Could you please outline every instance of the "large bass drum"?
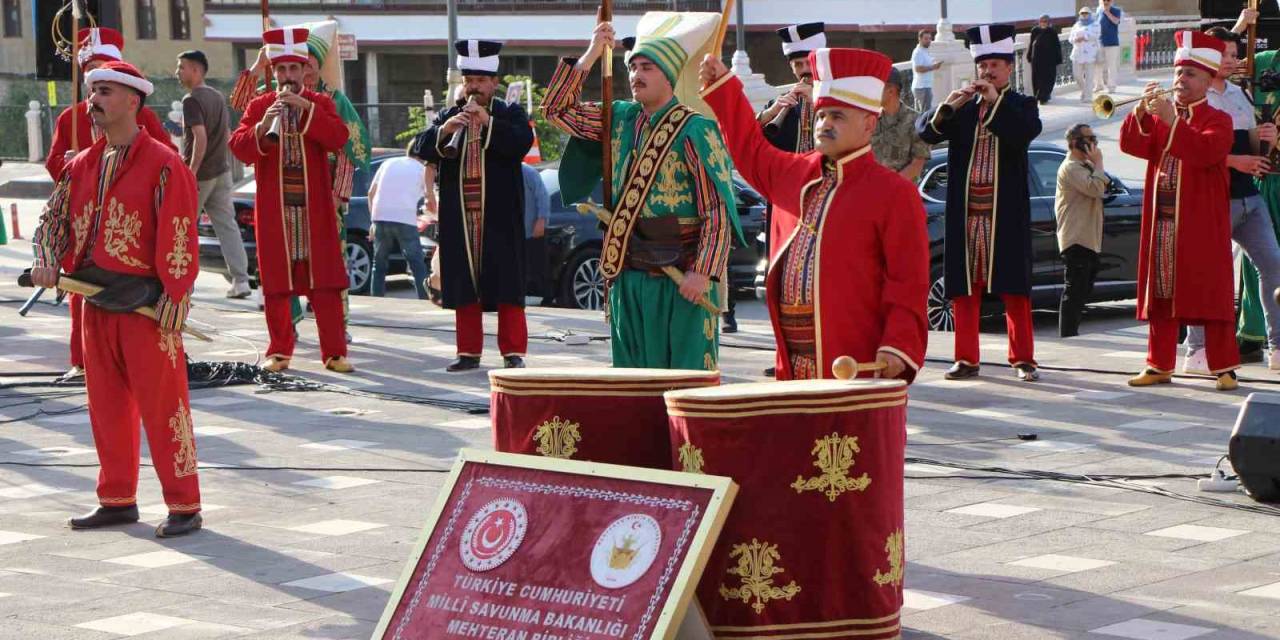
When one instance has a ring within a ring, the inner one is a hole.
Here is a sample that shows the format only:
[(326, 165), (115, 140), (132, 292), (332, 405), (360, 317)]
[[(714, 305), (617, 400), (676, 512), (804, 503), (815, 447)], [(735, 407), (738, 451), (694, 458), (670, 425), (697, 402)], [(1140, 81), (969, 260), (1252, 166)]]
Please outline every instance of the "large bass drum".
[(740, 491), (698, 587), (698, 597), (718, 639), (816, 638), (869, 640), (898, 638), (904, 568), (904, 464), (907, 390), (903, 380), (808, 380), (734, 385), (669, 392), (666, 397), (671, 433), (671, 454), (675, 470), (729, 476), (739, 485)]
[(663, 469), (670, 469), (667, 413), (663, 395), (667, 391), (719, 385), (719, 372), (709, 371), (608, 368), (528, 368), (490, 371), (492, 428), (494, 447), (498, 451)]

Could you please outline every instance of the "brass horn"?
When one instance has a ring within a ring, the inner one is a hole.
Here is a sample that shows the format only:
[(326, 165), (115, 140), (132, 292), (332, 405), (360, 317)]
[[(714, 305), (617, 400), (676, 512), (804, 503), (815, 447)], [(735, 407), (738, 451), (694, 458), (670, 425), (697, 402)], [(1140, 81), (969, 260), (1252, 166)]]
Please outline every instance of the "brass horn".
[[(1103, 94), (1094, 98), (1092, 105), (1095, 116), (1102, 119), (1107, 119), (1112, 118), (1118, 108), (1137, 102), (1144, 100), (1147, 96), (1139, 96), (1117, 101), (1111, 96)], [(1172, 92), (1173, 88), (1167, 88), (1156, 92), (1156, 96), (1166, 95)]]

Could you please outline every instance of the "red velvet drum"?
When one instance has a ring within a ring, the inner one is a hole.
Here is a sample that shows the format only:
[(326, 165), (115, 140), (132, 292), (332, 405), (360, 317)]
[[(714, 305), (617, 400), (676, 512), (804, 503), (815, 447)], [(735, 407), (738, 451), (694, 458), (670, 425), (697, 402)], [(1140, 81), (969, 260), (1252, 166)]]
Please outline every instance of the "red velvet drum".
[(497, 369), (490, 371), (492, 431), (496, 451), (663, 469), (670, 469), (670, 447), (666, 409), (663, 396), (666, 391), (719, 385), (720, 376), (716, 371), (603, 368), (599, 369), (567, 368)]
[(698, 596), (718, 640), (815, 638), (871, 640), (899, 638), (904, 566), (904, 469), (907, 390), (903, 380), (809, 380), (732, 385), (667, 393), (672, 462), (677, 470), (728, 476), (740, 485), (739, 493), (698, 587)]

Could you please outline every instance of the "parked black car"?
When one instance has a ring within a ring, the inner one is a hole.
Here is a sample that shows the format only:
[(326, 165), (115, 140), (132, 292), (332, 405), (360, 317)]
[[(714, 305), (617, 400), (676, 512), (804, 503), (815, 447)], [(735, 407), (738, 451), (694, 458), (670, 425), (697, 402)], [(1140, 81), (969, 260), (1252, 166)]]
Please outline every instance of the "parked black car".
[[(352, 194), (345, 220), (347, 235), (346, 256), (350, 278), (350, 294), (361, 295), (368, 294), (373, 266), (373, 256), (370, 233), (371, 218), (367, 194), (373, 176), (384, 160), (404, 155), (403, 149), (374, 149), (369, 171), (357, 170), (354, 176)], [(251, 177), (240, 184), (233, 193), (233, 203), (237, 220), (249, 259), (249, 273), (255, 287), (257, 276), (256, 238), (254, 228), (254, 197), (257, 183)], [(202, 212), (197, 227), (199, 238), (201, 269), (230, 276), (213, 228), (207, 215)], [(391, 253), (388, 270), (390, 274), (407, 273), (407, 263), (400, 251)], [(437, 246), (424, 234), (419, 235), (428, 265)]]
[[(1057, 308), (1063, 286), (1064, 267), (1058, 250), (1054, 209), (1057, 170), (1069, 153), (1062, 146), (1035, 141), (1029, 149), (1029, 192), (1031, 201), (1033, 258), (1031, 303), (1036, 308)], [(1105, 199), (1104, 235), (1100, 269), (1090, 302), (1096, 302), (1136, 298), (1137, 264), (1143, 195), (1142, 189), (1130, 187), (1111, 174), (1111, 187)], [(943, 251), (945, 232), (944, 217), (948, 175), (947, 148), (935, 149), (922, 171), (918, 188), (925, 206), (930, 244), (931, 283), (928, 299), (928, 318), (931, 330), (954, 331), (951, 301), (945, 297)], [(757, 297), (764, 298), (764, 263), (756, 276)]]
[[(579, 214), (575, 208), (565, 206), (561, 201), (557, 168), (547, 168), (540, 173), (551, 200), (550, 215), (546, 231), (549, 260), (549, 280), (555, 288), (557, 305), (583, 309), (598, 309), (603, 307), (604, 280), (599, 270), (603, 233), (595, 217)], [(730, 256), (729, 279), (733, 290), (752, 288), (761, 254), (754, 240), (763, 228), (765, 204), (763, 198), (735, 173), (734, 184), (740, 221), (748, 247), (734, 246)], [(592, 201), (601, 202), (602, 190), (598, 187), (591, 197)]]

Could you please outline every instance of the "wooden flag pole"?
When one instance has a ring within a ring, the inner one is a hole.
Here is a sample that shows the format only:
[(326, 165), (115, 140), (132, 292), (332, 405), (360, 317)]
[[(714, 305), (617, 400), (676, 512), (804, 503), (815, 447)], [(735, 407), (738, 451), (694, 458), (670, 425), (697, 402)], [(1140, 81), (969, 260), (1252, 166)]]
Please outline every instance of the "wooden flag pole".
[[(271, 29), (270, 17), (269, 13), (268, 0), (260, 0), (260, 10), (262, 18), (262, 29), (264, 33)], [(269, 61), (264, 67), (263, 72), (263, 79), (265, 90), (270, 92), (271, 88), (271, 73)], [(263, 47), (267, 46), (264, 41)]]
[(81, 100), (79, 64), (80, 44), (79, 34), (81, 14), (80, 5), (80, 0), (71, 0), (72, 6), (72, 31), (71, 86), (71, 149), (78, 153), (80, 149), (78, 131), (79, 115), (76, 111)]
[[(612, 113), (613, 91), (613, 46), (606, 46), (603, 54), (601, 71), (602, 87), (601, 117), (602, 121), (601, 143), (602, 151), (602, 199), (605, 209), (612, 212), (614, 205), (612, 189), (614, 160), (612, 154)], [(597, 16), (597, 24), (612, 21), (612, 0), (602, 0)]]
[[(717, 33), (713, 45), (712, 52), (714, 56), (721, 57), (722, 48), (727, 32), (730, 16), (733, 10), (734, 0), (723, 0), (721, 18)], [(744, 28), (740, 24), (738, 28)]]

